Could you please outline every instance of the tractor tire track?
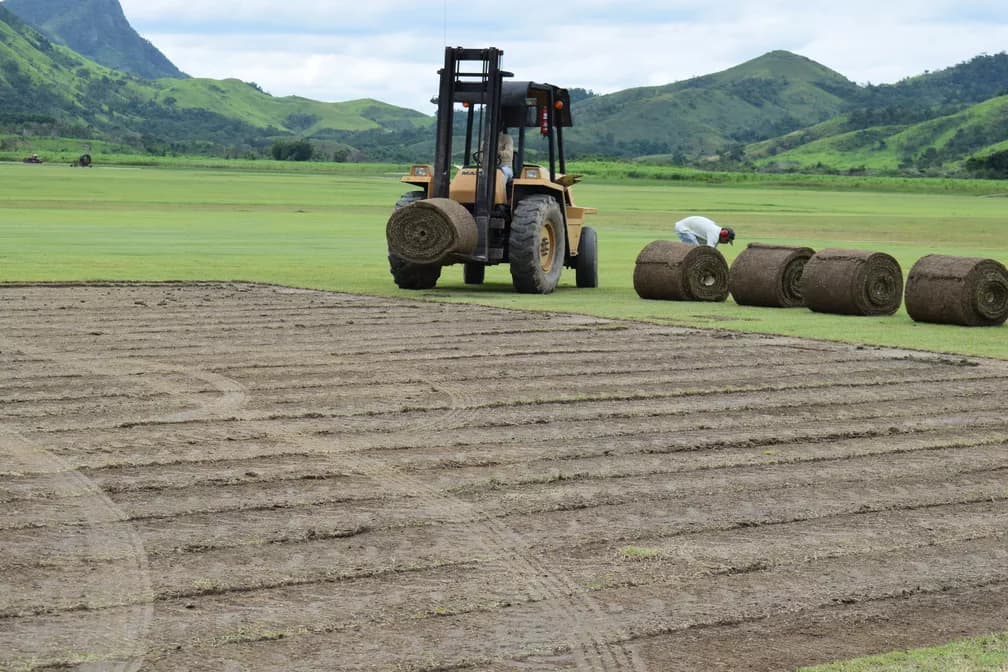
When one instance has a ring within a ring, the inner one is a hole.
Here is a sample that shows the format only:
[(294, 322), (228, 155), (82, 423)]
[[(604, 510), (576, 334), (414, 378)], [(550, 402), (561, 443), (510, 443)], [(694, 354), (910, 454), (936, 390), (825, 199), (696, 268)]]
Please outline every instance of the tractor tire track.
[[(445, 491), (432, 488), (420, 478), (403, 472), (387, 461), (360, 453), (342, 455), (341, 464), (374, 480), (377, 486), (443, 511), (447, 519), (466, 519), (478, 521), (477, 531), (468, 540), (486, 554), (507, 558), (506, 571), (515, 574), (530, 593), (532, 600), (551, 606), (549, 621), (559, 625), (569, 643), (576, 669), (580, 672), (617, 672), (623, 670), (643, 672), (647, 669), (636, 655), (631, 646), (611, 643), (619, 639), (618, 635), (593, 628), (590, 624), (604, 622), (600, 608), (563, 569), (520, 549), (523, 545), (522, 537), (502, 521), (482, 512), (477, 505), (453, 496)], [(476, 415), (469, 403), (470, 394), (462, 387), (441, 382), (431, 382), (431, 387), (447, 395), (450, 401), (447, 412), (410, 426), (406, 430), (436, 430), (447, 432), (470, 423)], [(506, 631), (510, 626), (505, 617), (500, 627)]]
[[(53, 557), (84, 552), (86, 556), (111, 554), (121, 557), (112, 575), (94, 573), (81, 588), (81, 610), (129, 605), (120, 622), (105, 625), (107, 629), (98, 646), (106, 669), (122, 672), (131, 672), (143, 669), (147, 648), (146, 640), (153, 617), (153, 593), (149, 559), (140, 537), (126, 513), (97, 484), (67, 462), (10, 427), (0, 425), (0, 444), (4, 449), (6, 465), (17, 473), (49, 474), (53, 498), (72, 508), (84, 532), (84, 542), (68, 540), (46, 550)], [(172, 398), (183, 396), (191, 408), (169, 412), (142, 419), (162, 422), (185, 422), (216, 417), (239, 408), (246, 399), (244, 388), (236, 382), (218, 374), (155, 363), (103, 361), (101, 366), (89, 367), (72, 355), (8, 338), (0, 342), (4, 351), (15, 350), (36, 360), (56, 364), (61, 370), (89, 373), (114, 379), (141, 376), (142, 384)], [(214, 387), (220, 396), (210, 399), (188, 397), (192, 387), (171, 381), (167, 374), (188, 376)], [(75, 643), (75, 633), (51, 633), (53, 647), (69, 651), (81, 650)], [(21, 645), (0, 639), (9, 651), (17, 650)]]

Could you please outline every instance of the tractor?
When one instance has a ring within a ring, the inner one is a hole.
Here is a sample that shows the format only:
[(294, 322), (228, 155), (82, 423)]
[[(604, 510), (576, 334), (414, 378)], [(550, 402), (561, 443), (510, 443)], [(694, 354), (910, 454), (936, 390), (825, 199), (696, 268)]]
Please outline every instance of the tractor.
[[(401, 196), (386, 228), (391, 274), (399, 288), (415, 290), (435, 288), (443, 267), (462, 263), (465, 284), (482, 285), (487, 266), (508, 262), (514, 289), (521, 293), (552, 293), (557, 286), (563, 267), (575, 269), (577, 287), (598, 287), (596, 230), (584, 225), (585, 217), (596, 210), (575, 205), (571, 189), (581, 176), (567, 174), (562, 129), (572, 126), (569, 91), (551, 84), (510, 80), (514, 75), (501, 69), (503, 52), (497, 48), (473, 49), (447, 47), (441, 75), (437, 103), (435, 158), (433, 164), (413, 164), (401, 181), (417, 189)], [(539, 144), (540, 162), (526, 162), (533, 141)], [(500, 155), (514, 154), (508, 171), (503, 170)], [(458, 154), (453, 145), (464, 143), (460, 166), (453, 163)], [(461, 130), (456, 134), (455, 124), (464, 125), (464, 138)]]

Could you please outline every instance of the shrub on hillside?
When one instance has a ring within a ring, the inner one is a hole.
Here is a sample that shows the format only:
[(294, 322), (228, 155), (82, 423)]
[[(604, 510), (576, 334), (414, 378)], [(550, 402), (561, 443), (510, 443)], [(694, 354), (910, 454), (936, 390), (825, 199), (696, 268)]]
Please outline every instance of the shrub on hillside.
[(1008, 150), (1003, 150), (981, 158), (973, 157), (967, 160), (965, 165), (968, 171), (980, 177), (984, 177), (990, 179), (1008, 179)]
[(273, 143), (270, 151), (273, 158), (279, 161), (310, 161), (314, 155), (314, 148), (311, 143), (304, 139), (288, 141), (278, 140)]

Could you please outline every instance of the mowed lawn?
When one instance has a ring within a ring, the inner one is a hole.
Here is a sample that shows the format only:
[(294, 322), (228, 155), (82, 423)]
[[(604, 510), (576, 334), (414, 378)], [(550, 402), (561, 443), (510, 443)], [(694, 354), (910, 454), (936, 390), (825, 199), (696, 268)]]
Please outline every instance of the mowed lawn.
[(489, 268), (483, 287), (464, 286), (460, 266), (445, 268), (437, 289), (409, 293), (396, 288), (388, 271), (383, 228), (396, 198), (412, 188), (399, 182), (395, 167), (349, 165), (299, 170), (210, 169), (103, 167), (76, 169), (61, 165), (0, 164), (0, 281), (153, 280), (250, 280), (359, 293), (404, 295), (426, 300), (469, 301), (515, 308), (581, 312), (682, 325), (772, 333), (983, 356), (1008, 357), (1007, 328), (973, 328), (913, 323), (903, 309), (891, 317), (824, 316), (801, 308), (787, 310), (738, 306), (732, 301), (713, 303), (643, 301), (634, 293), (632, 278), (637, 253), (652, 240), (673, 237), (673, 221), (688, 214), (704, 214), (737, 230), (736, 245), (721, 248), (729, 263), (750, 242), (871, 249), (894, 255), (907, 273), (918, 258), (929, 253), (989, 257), (1008, 264), (1008, 198), (950, 193), (885, 193), (862, 189), (833, 190), (798, 186), (708, 186), (627, 180), (598, 183), (588, 178), (575, 190), (577, 204), (599, 208), (590, 221), (599, 233), (600, 289), (576, 289), (573, 272), (566, 269), (558, 292), (544, 297), (514, 294), (506, 264)]

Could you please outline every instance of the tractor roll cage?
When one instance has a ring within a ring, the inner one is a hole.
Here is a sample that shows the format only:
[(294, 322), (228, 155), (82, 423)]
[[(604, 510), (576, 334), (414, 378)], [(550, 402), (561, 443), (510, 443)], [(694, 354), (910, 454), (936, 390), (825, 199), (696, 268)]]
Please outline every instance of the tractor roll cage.
[[(445, 198), (449, 195), (452, 167), (452, 146), (455, 103), (461, 103), (468, 106), (464, 160), (467, 166), (473, 153), (473, 137), (476, 107), (482, 106), (481, 125), (477, 132), (483, 166), (496, 166), (498, 162), (497, 136), (503, 128), (519, 128), (515, 170), (519, 175), (524, 161), (526, 128), (539, 127), (548, 140), (550, 180), (555, 180), (558, 166), (560, 174), (566, 172), (562, 129), (572, 125), (568, 90), (549, 84), (526, 81), (503, 81), (514, 74), (500, 69), (503, 52), (497, 48), (473, 49), (446, 47), (444, 68), (440, 72), (436, 140), (432, 196)], [(478, 224), (488, 218), (496, 187), (496, 170), (480, 170), (474, 214)], [(468, 71), (462, 68), (469, 63)]]

